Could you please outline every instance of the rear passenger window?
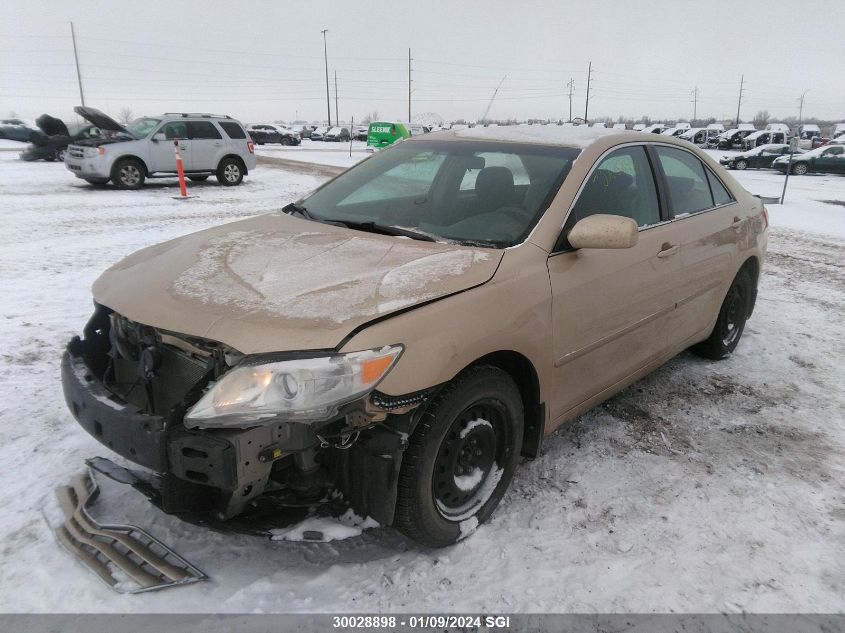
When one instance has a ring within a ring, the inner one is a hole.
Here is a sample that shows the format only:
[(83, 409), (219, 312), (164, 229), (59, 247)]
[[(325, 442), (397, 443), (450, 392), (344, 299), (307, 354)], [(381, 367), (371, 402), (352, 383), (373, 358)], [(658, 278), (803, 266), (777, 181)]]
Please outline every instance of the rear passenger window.
[(701, 161), (691, 154), (683, 150), (661, 146), (656, 146), (656, 151), (666, 178), (671, 210), (675, 216), (693, 213), (714, 207), (709, 183)]
[(208, 121), (193, 121), (188, 123), (188, 127), (191, 139), (197, 140), (208, 139), (221, 139), (221, 136), (214, 124)]
[(220, 121), (219, 123), (230, 139), (242, 139), (246, 138), (246, 134), (242, 128), (238, 123), (231, 121)]
[(707, 168), (706, 171), (713, 197), (715, 206), (719, 206), (727, 204), (733, 201), (732, 197), (718, 178)]
[(567, 222), (566, 233), (579, 220), (594, 214), (613, 214), (632, 218), (642, 227), (660, 222), (659, 204), (652, 170), (644, 148), (640, 145), (617, 150), (604, 159), (592, 173), (580, 194)]

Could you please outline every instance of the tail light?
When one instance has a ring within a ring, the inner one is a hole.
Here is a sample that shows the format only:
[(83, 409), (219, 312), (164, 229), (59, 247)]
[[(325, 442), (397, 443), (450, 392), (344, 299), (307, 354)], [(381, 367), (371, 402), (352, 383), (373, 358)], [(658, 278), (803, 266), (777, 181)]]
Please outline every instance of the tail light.
[(248, 141), (247, 144), (249, 153), (254, 154), (254, 144), (252, 141)]
[(763, 222), (763, 230), (766, 230), (769, 226), (769, 221), (768, 212), (765, 206), (763, 204), (762, 208), (762, 212), (761, 214)]

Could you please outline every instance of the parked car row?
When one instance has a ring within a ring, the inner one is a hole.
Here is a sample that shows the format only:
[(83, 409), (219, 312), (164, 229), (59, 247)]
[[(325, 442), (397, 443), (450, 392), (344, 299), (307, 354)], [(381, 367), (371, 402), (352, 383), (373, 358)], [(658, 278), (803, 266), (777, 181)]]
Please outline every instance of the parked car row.
[(766, 144), (747, 151), (722, 157), (719, 162), (723, 166), (729, 169), (745, 170), (751, 168), (772, 168), (785, 174), (788, 168), (792, 174), (801, 175), (809, 173), (820, 173), (845, 174), (845, 138), (840, 142), (834, 142), (828, 145), (809, 150), (797, 148), (792, 152), (792, 161), (790, 167), (790, 146), (786, 144)]

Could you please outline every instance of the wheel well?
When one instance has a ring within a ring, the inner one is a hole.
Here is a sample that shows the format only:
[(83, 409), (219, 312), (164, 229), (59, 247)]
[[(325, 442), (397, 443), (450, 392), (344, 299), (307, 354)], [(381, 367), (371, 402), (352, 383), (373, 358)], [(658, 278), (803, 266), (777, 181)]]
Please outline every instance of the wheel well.
[(115, 165), (122, 160), (129, 159), (134, 160), (138, 162), (143, 166), (146, 176), (150, 175), (149, 169), (144, 160), (137, 156), (133, 155), (125, 155), (118, 157), (114, 162), (112, 166), (112, 171)]
[(747, 317), (750, 318), (753, 312), (756, 303), (758, 282), (759, 274), (760, 270), (759, 261), (756, 256), (751, 256), (744, 262), (740, 268), (740, 271), (745, 270), (751, 275), (753, 283), (753, 290)]
[(489, 365), (497, 367), (510, 375), (519, 389), (524, 405), (525, 419), (522, 449), (522, 455), (533, 458), (537, 456), (543, 439), (545, 426), (545, 404), (540, 402), (539, 378), (531, 361), (521, 354), (513, 351), (498, 351), (493, 353), (485, 355), (469, 365), (466, 369), (479, 365)]
[[(222, 157), (220, 161), (221, 162), (227, 158), (231, 158), (237, 160), (240, 164), (243, 170), (244, 175), (248, 175), (248, 169), (242, 157), (236, 154), (227, 154)], [(218, 167), (219, 169), (219, 162)]]

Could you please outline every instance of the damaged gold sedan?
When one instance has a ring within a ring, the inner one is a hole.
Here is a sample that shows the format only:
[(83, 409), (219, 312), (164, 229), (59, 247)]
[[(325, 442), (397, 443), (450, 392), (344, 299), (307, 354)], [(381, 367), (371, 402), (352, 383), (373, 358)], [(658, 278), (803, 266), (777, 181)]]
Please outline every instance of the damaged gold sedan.
[(592, 128), (503, 127), (446, 132), (406, 140), (366, 160), (278, 212), (198, 232), (137, 252), (104, 273), (93, 286), (96, 309), (81, 338), (72, 339), (62, 362), (66, 402), (81, 425), (109, 449), (147, 469), (141, 487), (164, 511), (219, 522), (265, 517), (281, 508), (348, 507), (433, 547), (451, 544), (489, 518), (511, 482), (520, 456), (535, 457), (546, 434), (624, 388), (689, 346), (709, 358), (726, 358), (736, 347), (755, 301), (768, 224), (765, 208), (704, 153), (682, 141)]

